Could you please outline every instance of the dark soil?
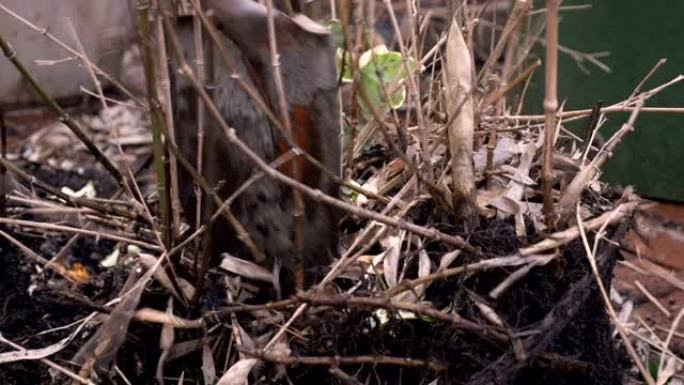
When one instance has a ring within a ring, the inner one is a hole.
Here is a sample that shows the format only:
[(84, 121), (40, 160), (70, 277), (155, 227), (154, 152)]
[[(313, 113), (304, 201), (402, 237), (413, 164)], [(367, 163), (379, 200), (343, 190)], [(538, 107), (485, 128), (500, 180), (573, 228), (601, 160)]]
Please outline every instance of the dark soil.
[[(26, 348), (38, 348), (47, 346), (64, 338), (72, 329), (63, 330), (37, 335), (48, 330), (70, 324), (88, 315), (89, 309), (74, 299), (70, 293), (86, 297), (95, 302), (106, 302), (115, 291), (111, 291), (116, 282), (114, 272), (104, 274), (98, 268), (99, 261), (112, 250), (114, 243), (106, 240), (95, 241), (91, 238), (78, 238), (67, 258), (67, 263), (79, 262), (94, 274), (99, 274), (98, 285), (88, 285), (78, 288), (63, 281), (49, 272), (40, 271), (13, 245), (1, 237), (0, 242), (0, 307), (0, 331), (5, 338)], [(81, 174), (74, 172), (65, 172), (37, 164), (27, 164), (24, 169), (43, 181), (55, 186), (67, 186), (73, 189), (81, 189), (89, 179), (99, 180), (101, 188), (111, 191), (114, 185), (99, 173), (91, 170)], [(51, 377), (47, 370), (47, 366), (36, 361), (22, 361), (15, 363), (0, 365), (0, 384), (51, 384)], [(10, 231), (11, 235), (49, 261), (69, 240), (65, 235), (44, 237), (38, 234)], [(75, 353), (79, 343), (73, 343), (53, 358), (56, 363), (64, 365), (66, 360)], [(0, 351), (12, 350), (2, 345)], [(28, 215), (22, 219), (33, 219)]]
[[(490, 300), (487, 293), (509, 275), (514, 269), (467, 275), (433, 283), (426, 296), (438, 309), (451, 307), (464, 317), (484, 325), (488, 324), (471, 299), (476, 296), (493, 308), (504, 321), (506, 330), (519, 335), (528, 357), (520, 362), (513, 357), (511, 345), (478, 336), (426, 318), (405, 319), (392, 315), (383, 325), (372, 310), (361, 309), (322, 308), (314, 315), (303, 316), (294, 327), (306, 331), (306, 340), (292, 339), (293, 355), (370, 355), (409, 357), (440, 363), (448, 369), (438, 374), (426, 370), (388, 366), (347, 366), (342, 369), (358, 378), (376, 378), (383, 383), (426, 384), (440, 376), (440, 384), (477, 384), (489, 382), (515, 384), (620, 384), (621, 368), (611, 330), (580, 244), (576, 242), (565, 247), (558, 261), (534, 269), (497, 300)], [(4, 337), (27, 348), (45, 347), (65, 337), (73, 328), (37, 335), (53, 328), (67, 325), (84, 317), (116, 295), (126, 277), (126, 272), (116, 269), (101, 271), (96, 263), (115, 246), (112, 242), (81, 239), (72, 249), (70, 259), (84, 264), (96, 278), (97, 283), (83, 287), (71, 286), (45, 272), (39, 273), (15, 247), (1, 239), (0, 246), (3, 267), (0, 271), (0, 331)], [(152, 384), (159, 356), (159, 325), (132, 322), (126, 342), (118, 352), (116, 364), (135, 384)], [(511, 255), (524, 243), (516, 236), (511, 221), (483, 220), (479, 226), (467, 232), (449, 220), (435, 225), (443, 231), (462, 235), (489, 257)], [(36, 360), (0, 365), (0, 384), (39, 384), (64, 383), (63, 377), (53, 381), (45, 365)], [(288, 368), (287, 377), (295, 384), (339, 384), (339, 380), (331, 375), (326, 366), (314, 367), (301, 365)], [(13, 236), (50, 259), (67, 241), (66, 237), (43, 238), (15, 232)], [(184, 372), (187, 379), (200, 380), (200, 353), (193, 353), (166, 365), (166, 376), (173, 377)], [(31, 172), (47, 182), (77, 188), (96, 175), (80, 176), (32, 166)], [(76, 371), (68, 362), (93, 331), (88, 329), (87, 336), (80, 336), (62, 351), (49, 358), (55, 362)], [(143, 297), (144, 305), (163, 310), (167, 294), (153, 287)], [(616, 250), (608, 248), (601, 251), (606, 284), (610, 284)], [(220, 306), (223, 289), (214, 286), (217, 280), (209, 288), (205, 309)], [(427, 223), (435, 213), (429, 204), (410, 214), (415, 223)], [(425, 245), (434, 266), (446, 250), (438, 243)], [(277, 371), (271, 364), (260, 368), (261, 383), (273, 383)], [(264, 328), (245, 315), (239, 315), (240, 323), (250, 331)], [(100, 372), (103, 383), (118, 383), (119, 379), (113, 372)], [(178, 332), (176, 341), (202, 337), (196, 332)], [(458, 263), (474, 263), (477, 257), (463, 254)], [(230, 317), (210, 320), (229, 325)], [(558, 321), (548, 326), (548, 317)], [(525, 243), (537, 241), (532, 235)], [(0, 352), (10, 350), (1, 345)]]
[[(621, 384), (622, 373), (617, 350), (598, 290), (591, 279), (589, 267), (580, 242), (574, 242), (565, 248), (559, 261), (533, 270), (497, 300), (490, 300), (486, 294), (514, 270), (485, 273), (435, 283), (428, 291), (427, 298), (438, 308), (454, 307), (461, 316), (484, 324), (488, 323), (467, 298), (474, 294), (493, 308), (513, 333), (530, 333), (520, 338), (529, 344), (528, 358), (522, 362), (511, 360), (511, 365), (502, 367), (500, 371), (491, 372), (512, 353), (511, 346), (488, 340), (428, 319), (402, 319), (396, 316), (380, 327), (374, 327), (381, 322), (369, 311), (353, 309), (345, 312), (336, 309), (302, 321), (302, 325), (310, 324), (315, 332), (307, 344), (297, 347), (299, 354), (316, 355), (316, 351), (326, 351), (325, 355), (353, 356), (366, 354), (418, 358), (447, 365), (447, 371), (439, 375), (441, 384), (486, 384), (489, 377), (494, 383), (517, 384)], [(511, 255), (520, 245), (511, 222), (486, 221), (470, 233), (469, 242), (491, 256)], [(428, 384), (438, 376), (426, 370), (380, 366), (376, 367), (347, 367), (343, 369), (357, 378), (372, 376), (383, 379), (383, 383)], [(287, 372), (294, 383), (311, 384), (339, 384), (324, 368), (296, 367)], [(605, 249), (602, 254), (607, 268), (604, 279), (609, 286), (615, 255), (615, 249)], [(543, 318), (558, 312), (558, 328), (541, 326)], [(475, 262), (475, 257), (464, 255), (462, 263)], [(443, 252), (435, 247), (434, 258)], [(576, 285), (584, 279), (585, 285)]]

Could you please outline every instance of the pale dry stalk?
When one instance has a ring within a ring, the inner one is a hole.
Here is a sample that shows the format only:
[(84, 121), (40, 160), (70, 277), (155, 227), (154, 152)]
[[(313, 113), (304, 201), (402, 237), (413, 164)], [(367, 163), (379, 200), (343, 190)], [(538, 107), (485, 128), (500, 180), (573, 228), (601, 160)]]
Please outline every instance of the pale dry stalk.
[(446, 49), (446, 79), (445, 83), (446, 91), (445, 95), (448, 107), (451, 122), (448, 128), (448, 141), (451, 154), (452, 182), (452, 197), (453, 207), (457, 215), (462, 218), (469, 218), (477, 215), (475, 180), (472, 161), (473, 141), (475, 126), (474, 105), (471, 93), (472, 87), (472, 63), (471, 56), (458, 23), (454, 17), (450, 26)]
[(567, 219), (574, 211), (574, 207), (579, 200), (582, 192), (587, 185), (596, 177), (600, 169), (612, 155), (617, 146), (626, 135), (634, 130), (634, 124), (640, 112), (640, 109), (643, 105), (643, 98), (639, 98), (636, 108), (632, 112), (627, 122), (623, 124), (619, 130), (614, 134), (593, 160), (580, 171), (573, 179), (563, 192), (559, 201), (559, 212), (562, 219)]
[[(513, 71), (514, 53), (518, 45), (518, 39), (520, 22), (523, 20), (529, 8), (529, 2), (526, 0), (517, 0), (512, 11), (508, 19), (496, 48), (494, 52), (488, 60), (497, 59), (505, 47), (504, 63), (501, 76), (501, 82), (499, 90), (507, 89), (512, 77)], [(494, 152), (498, 139), (497, 125), (492, 125), (487, 145), (486, 173), (494, 170)], [(500, 115), (504, 113), (505, 105), (505, 98), (501, 98), (499, 103), (497, 103), (496, 114)], [(484, 102), (480, 109), (480, 115), (488, 105)], [(491, 178), (488, 178), (488, 187), (490, 187)], [(495, 92), (491, 97), (499, 93)]]
[[(419, 78), (420, 74), (419, 70), (413, 72), (408, 64), (411, 54), (404, 43), (403, 39), (393, 6), (389, 0), (383, 0), (390, 18), (402, 55), (402, 63), (407, 76), (409, 93), (410, 97), (414, 102), (416, 107), (416, 116), (419, 128), (418, 133), (421, 146), (423, 161), (428, 180), (432, 182), (433, 176), (433, 171), (431, 165), (431, 154), (429, 142), (429, 138), (430, 134), (428, 125), (425, 122), (420, 92)], [(418, 39), (415, 27), (415, 17), (411, 3), (407, 0), (406, 4), (411, 28), (412, 48), (413, 52), (418, 53), (417, 43)], [(415, 61), (417, 64), (421, 59), (416, 56)]]
[[(640, 373), (648, 385), (655, 385), (656, 383), (650, 373), (641, 361), (639, 356), (629, 338), (625, 328), (616, 313), (602, 279), (601, 274), (598, 270), (598, 267), (594, 252), (590, 246), (580, 214), (580, 206), (578, 202), (575, 208), (575, 212), (581, 239), (588, 259), (589, 260), (593, 276), (596, 282), (605, 307), (618, 332), (624, 343), (625, 348), (637, 367)], [(594, 251), (601, 237), (596, 237)], [(606, 224), (603, 224), (602, 229), (605, 229)], [(610, 222), (610, 218), (606, 221)]]

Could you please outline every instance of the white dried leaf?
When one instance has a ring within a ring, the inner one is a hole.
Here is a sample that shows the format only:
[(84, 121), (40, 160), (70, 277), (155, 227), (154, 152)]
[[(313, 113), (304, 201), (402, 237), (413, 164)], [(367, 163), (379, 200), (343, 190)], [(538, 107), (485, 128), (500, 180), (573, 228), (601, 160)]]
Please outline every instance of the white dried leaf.
[(399, 310), (397, 313), (399, 318), (402, 319), (406, 320), (413, 319), (417, 319), (417, 315), (414, 313), (409, 311), (403, 310)]
[(492, 202), (500, 196), (504, 194), (506, 190), (501, 187), (495, 187), (485, 190), (479, 190), (477, 196), (477, 203), (478, 207), (482, 210), (486, 209)]
[(383, 308), (379, 308), (381, 309), (378, 309), (373, 313), (375, 317), (374, 318), (378, 320), (380, 324), (381, 325), (382, 325), (386, 324), (389, 320), (389, 318), (387, 310)]
[(245, 385), (251, 370), (258, 361), (257, 359), (251, 358), (246, 359), (242, 359), (237, 362), (221, 377), (217, 383), (217, 385)]
[(291, 349), (290, 349), (288, 341), (284, 338), (280, 338), (273, 346), (270, 350), (270, 353), (278, 357), (287, 357), (291, 356)]
[(386, 251), (383, 261), (383, 274), (389, 288), (393, 288), (397, 285), (398, 273), (399, 260), (400, 252), (400, 246), (393, 246)]
[(169, 325), (174, 328), (187, 329), (194, 329), (201, 328), (205, 326), (202, 318), (192, 320), (183, 318), (155, 309), (144, 307), (146, 308), (141, 308), (135, 311), (135, 319), (142, 321), (153, 323), (157, 323), (165, 325)]
[(499, 315), (495, 312), (493, 308), (484, 303), (480, 301), (474, 301), (478, 309), (487, 320), (494, 325), (501, 327), (503, 327), (503, 322)]
[(364, 273), (369, 274), (382, 274), (383, 270), (382, 262), (383, 262), (385, 255), (388, 251), (384, 251), (380, 253), (375, 255), (362, 255), (357, 258), (357, 261), (363, 269)]
[(401, 247), (405, 233), (403, 230), (399, 236), (390, 236), (385, 239), (385, 243), (388, 248), (384, 256), (383, 263), (383, 274), (389, 288), (395, 287), (398, 282), (398, 275), (399, 263), (401, 251)]
[[(498, 168), (506, 173), (507, 173), (509, 178), (511, 182), (508, 186), (513, 186), (517, 185), (519, 191), (518, 196), (522, 197), (522, 190), (524, 187), (528, 187), (537, 185), (536, 181), (529, 177), (529, 175), (520, 173), (520, 169), (509, 165), (503, 165)], [(517, 195), (511, 195), (512, 198)]]
[(438, 271), (444, 270), (445, 269), (449, 267), (454, 260), (461, 254), (461, 250), (457, 249), (452, 251), (445, 254), (441, 257), (440, 262), (438, 269)]
[(298, 14), (294, 16), (293, 15), (292, 19), (297, 25), (307, 32), (314, 34), (323, 36), (331, 34), (328, 30), (308, 17), (302, 14)]
[[(634, 305), (632, 300), (628, 300), (624, 302), (618, 314), (617, 318), (621, 325), (626, 325), (630, 319), (634, 309)], [(617, 328), (612, 332), (614, 338), (617, 334)]]
[[(73, 339), (73, 335), (63, 339), (52, 345), (43, 348), (18, 350), (0, 353), (0, 364), (4, 364), (24, 360), (38, 360), (52, 355), (63, 349)], [(0, 334), (0, 342), (4, 342), (4, 339)]]
[[(507, 162), (512, 159), (515, 154), (519, 153), (515, 140), (507, 136), (503, 136), (497, 139), (496, 147), (493, 152), (493, 167), (498, 168), (502, 166)], [(488, 149), (487, 151), (486, 146), (482, 146), (474, 153), (473, 157), (474, 169), (476, 173), (482, 173), (485, 169)]]
[(658, 372), (658, 377), (655, 385), (663, 385), (668, 384), (670, 379), (676, 374), (682, 370), (682, 364), (678, 361), (677, 357), (669, 356), (667, 361), (663, 368)]
[(109, 268), (115, 266), (117, 264), (120, 253), (119, 248), (117, 247), (113, 249), (111, 253), (106, 256), (100, 263), (100, 266), (105, 268)]
[[(431, 261), (426, 251), (423, 249), (419, 251), (419, 259), (418, 278), (423, 277), (431, 273), (431, 269), (432, 265)], [(427, 287), (427, 284), (422, 284), (415, 287), (418, 298), (422, 297), (424, 292)]]
[(492, 201), (491, 205), (495, 207), (499, 210), (509, 215), (514, 215), (520, 212), (520, 206), (518, 202), (504, 195), (501, 195)]
[(419, 255), (419, 264), (418, 277), (423, 277), (431, 273), (431, 269), (432, 265), (431, 261), (426, 251), (424, 250), (420, 250)]
[(363, 184), (363, 188), (374, 193), (381, 193), (393, 178), (399, 175), (399, 174), (404, 168), (404, 162), (400, 158), (396, 158), (388, 163), (374, 174)]
[(625, 300), (623, 296), (613, 287), (611, 287), (609, 293), (610, 300), (615, 304), (621, 306), (624, 302)]
[(543, 204), (542, 203), (538, 203), (526, 201), (522, 201), (524, 202), (521, 202), (521, 213), (527, 216), (538, 216), (542, 215)]
[(64, 186), (61, 188), (61, 192), (69, 196), (76, 198), (93, 198), (97, 195), (93, 181), (88, 181), (88, 183), (79, 190), (75, 191), (68, 187)]

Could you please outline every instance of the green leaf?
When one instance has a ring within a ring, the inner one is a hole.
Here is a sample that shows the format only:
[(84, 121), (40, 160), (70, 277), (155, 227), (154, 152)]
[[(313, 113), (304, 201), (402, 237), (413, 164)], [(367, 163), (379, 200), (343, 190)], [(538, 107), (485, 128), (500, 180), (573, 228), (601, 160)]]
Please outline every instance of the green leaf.
[(659, 364), (658, 362), (654, 361), (649, 361), (648, 364), (648, 371), (652, 378), (658, 378)]
[(336, 59), (337, 73), (339, 73), (344, 62), (344, 72), (342, 75), (342, 81), (346, 83), (350, 83), (353, 81), (352, 70), (349, 53), (345, 51), (341, 48), (337, 48), (336, 53)]
[[(390, 51), (383, 45), (381, 45), (363, 53), (359, 59), (362, 86), (365, 87), (370, 104), (382, 114), (387, 113), (390, 108), (395, 109), (401, 107), (405, 101), (406, 97), (406, 88), (405, 83), (407, 75), (401, 53), (394, 51)], [(407, 64), (410, 70), (415, 69), (415, 61), (409, 60)], [(361, 105), (367, 113), (371, 111), (362, 101)]]
[(326, 23), (326, 28), (330, 31), (333, 36), (335, 43), (338, 48), (344, 48), (344, 36), (342, 27), (341, 23), (337, 20), (331, 20)]

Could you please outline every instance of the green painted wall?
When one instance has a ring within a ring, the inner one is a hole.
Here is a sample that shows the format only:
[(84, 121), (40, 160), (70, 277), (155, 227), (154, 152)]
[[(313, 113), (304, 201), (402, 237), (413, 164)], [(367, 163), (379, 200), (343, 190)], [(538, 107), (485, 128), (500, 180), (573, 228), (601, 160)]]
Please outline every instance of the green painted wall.
[[(626, 98), (638, 83), (660, 58), (667, 58), (667, 62), (647, 84), (643, 89), (651, 88), (684, 73), (684, 0), (565, 0), (562, 5), (593, 4), (591, 9), (561, 12), (560, 45), (586, 52), (610, 51), (610, 56), (602, 59), (613, 71), (608, 75), (591, 64), (584, 63), (591, 73), (585, 74), (568, 55), (560, 53), (559, 74), (559, 102), (566, 101), (565, 110), (588, 108), (595, 102), (601, 100), (606, 106)], [(642, 113), (636, 123), (636, 130), (622, 143), (614, 157), (606, 166), (604, 180), (620, 185), (634, 185), (642, 196), (671, 200), (684, 201), (684, 115)], [(649, 100), (646, 106), (684, 107), (684, 82)], [(540, 113), (543, 94), (543, 68), (535, 76), (535, 82), (528, 100), (528, 112)], [(613, 113), (608, 116), (609, 120), (602, 132), (606, 138), (628, 118), (627, 113)], [(584, 130), (587, 120), (583, 121), (572, 127)], [(535, 9), (543, 8), (545, 1), (536, 0)], [(543, 49), (535, 52), (543, 58)]]

